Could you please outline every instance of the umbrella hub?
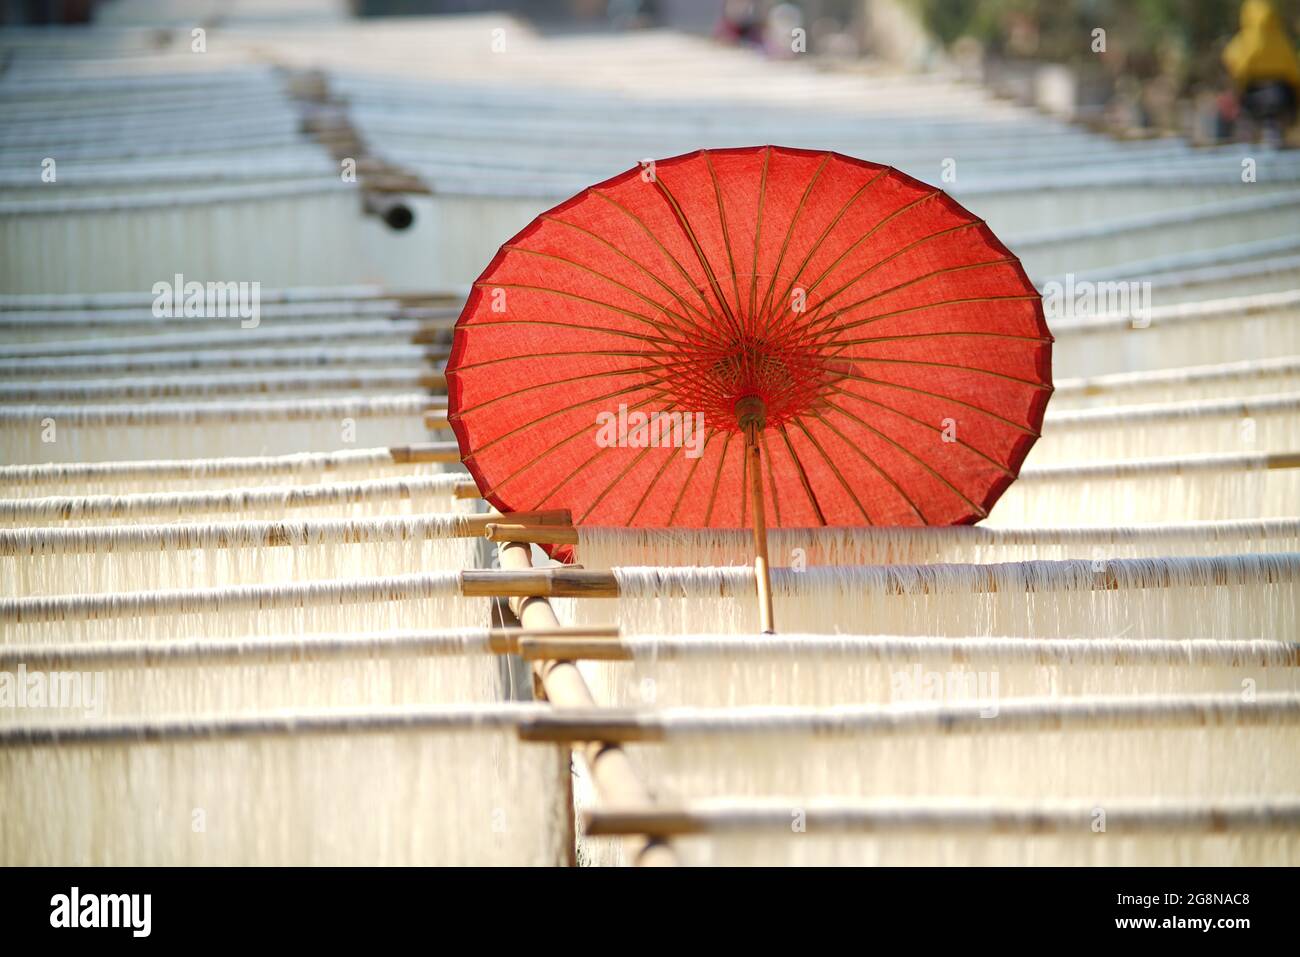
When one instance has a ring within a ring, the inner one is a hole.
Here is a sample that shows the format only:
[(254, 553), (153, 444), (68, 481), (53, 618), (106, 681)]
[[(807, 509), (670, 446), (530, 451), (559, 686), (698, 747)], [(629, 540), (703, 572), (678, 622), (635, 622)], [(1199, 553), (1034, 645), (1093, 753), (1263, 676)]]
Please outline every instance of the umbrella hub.
[(728, 343), (690, 355), (685, 349), (674, 358), (667, 384), (682, 408), (701, 411), (715, 428), (745, 430), (746, 418), (758, 422), (758, 427), (776, 426), (802, 415), (821, 404), (829, 387), (843, 376), (835, 369), (835, 362), (812, 350), (799, 348), (778, 340), (754, 336), (739, 336)]

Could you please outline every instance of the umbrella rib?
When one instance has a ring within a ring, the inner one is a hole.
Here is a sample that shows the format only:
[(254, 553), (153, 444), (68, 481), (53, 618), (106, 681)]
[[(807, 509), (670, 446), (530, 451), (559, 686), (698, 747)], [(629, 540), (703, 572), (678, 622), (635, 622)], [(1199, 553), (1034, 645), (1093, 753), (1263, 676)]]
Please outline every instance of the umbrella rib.
[[(586, 235), (599, 242), (642, 272), (665, 291), (682, 306), (684, 310), (691, 312), (698, 318), (710, 322), (714, 321), (687, 301), (682, 295), (667, 284), (654, 272), (619, 248), (607, 239), (581, 226), (544, 213), (541, 219), (563, 225)], [(693, 319), (682, 316), (684, 320), (689, 323), (690, 327), (705, 337), (714, 338), (713, 333)], [(687, 332), (686, 328), (680, 331)]]
[(627, 525), (633, 525), (638, 514), (669, 465), (674, 461), (676, 454), (684, 447), (679, 445), (672, 448), (662, 464), (643, 493), (636, 506), (627, 520)]
[(738, 279), (735, 260), (730, 240), (730, 234), (720, 187), (711, 159), (710, 155), (707, 150), (702, 154), (711, 178), (714, 189), (715, 201), (718, 207), (719, 217), (732, 278), (736, 309), (743, 309), (738, 283)]
[(768, 169), (772, 150), (771, 146), (765, 146), (764, 151), (764, 156), (758, 200), (753, 250), (753, 260), (750, 287), (750, 305), (748, 317), (752, 332), (757, 332), (757, 298), (758, 260), (764, 208), (765, 204)]
[[(490, 489), (483, 493), (485, 497), (490, 494), (497, 494), (501, 488), (535, 465), (542, 460), (555, 452), (560, 448), (577, 438), (591, 427), (585, 426), (572, 433), (561, 441), (552, 443), (542, 452), (497, 483)], [(658, 397), (653, 395), (629, 407), (629, 411), (636, 409), (654, 400)], [(565, 410), (543, 417), (543, 419), (572, 410), (588, 403), (581, 403)], [(493, 443), (501, 440), (504, 436), (493, 439)], [(568, 477), (572, 477), (573, 473), (569, 473)], [(541, 501), (545, 501), (544, 497)]]
[[(838, 393), (865, 403), (874, 405), (933, 431), (942, 434), (943, 430), (885, 403), (865, 397), (844, 389), (833, 387)], [(960, 439), (956, 439), (954, 444), (966, 449), (989, 463), (995, 469), (1002, 474), (1013, 479), (1016, 478), (1016, 474), (984, 452)], [(1037, 434), (1017, 426), (1020, 431), (1037, 437)]]
[[(528, 421), (478, 446), (467, 458), (474, 457), (506, 439), (533, 428), (543, 422), (592, 404), (609, 400), (639, 390), (647, 389), (648, 383), (639, 384), (594, 397), (545, 414), (537, 418)], [(568, 441), (582, 432), (580, 430), (564, 440)], [(651, 400), (647, 399), (637, 405)]]
[[(610, 480), (604, 489), (582, 514), (574, 524), (583, 524), (591, 513), (618, 483), (622, 481), (627, 474), (651, 452), (651, 447), (648, 443), (645, 448), (616, 476)], [(565, 481), (572, 478), (571, 474)]]
[(668, 518), (667, 524), (673, 524), (685, 494), (691, 483), (695, 474), (708, 451), (708, 447), (719, 432), (715, 429), (706, 439), (699, 458), (694, 461), (688, 474), (679, 492), (676, 500)]
[[(985, 225), (979, 220), (944, 229), (916, 240), (873, 264), (849, 280), (839, 288), (823, 299), (814, 308), (814, 314), (826, 308), (827, 304), (872, 272), (891, 261), (926, 244), (930, 241), (964, 230)], [(811, 329), (822, 317), (818, 316), (817, 320), (811, 320), (806, 328)], [(1019, 261), (1014, 256), (1006, 262)]]
[(652, 354), (644, 352), (617, 350), (585, 350), (577, 351), (519, 353), (496, 357), (469, 364), (460, 365), (453, 374), (459, 373), (469, 369), (477, 369), (502, 363), (536, 359), (541, 358), (555, 358), (596, 355), (600, 356), (630, 358), (649, 358)]
[(801, 420), (801, 417), (795, 417), (792, 421), (806, 436), (834, 474), (841, 485), (862, 514), (868, 525), (875, 524), (869, 514), (832, 460)]
[(1023, 295), (972, 297), (936, 301), (872, 316), (836, 327), (833, 334), (838, 335), (847, 330), (869, 324), (873, 322), (935, 308), (952, 305), (964, 305), (995, 302), (1027, 302), (1038, 301), (1042, 298), (1036, 293), (1032, 295)]
[(666, 259), (674, 266), (690, 288), (700, 300), (710, 321), (718, 331), (722, 330), (718, 318), (714, 313), (707, 299), (693, 281), (683, 265), (663, 244), (638, 215), (617, 201), (598, 190), (593, 189), (590, 193), (607, 202), (633, 220), (658, 248)]
[[(514, 289), (553, 295), (605, 309), (657, 328), (661, 325), (640, 314), (609, 303), (562, 290), (528, 284), (491, 282), (475, 284), (481, 288), (493, 288)], [(654, 337), (602, 327), (557, 322), (553, 320), (528, 320), (506, 319), (467, 323), (462, 328), (466, 330), (485, 328), (498, 325), (523, 324), (551, 325), (588, 331), (603, 332), (650, 341), (667, 343), (676, 346), (689, 344), (688, 340), (672, 339), (660, 336)]]
[[(849, 412), (828, 399), (827, 405), (871, 431), (909, 457), (946, 486), (982, 518), (987, 517), (988, 512), (969, 498), (943, 475), (910, 450), (858, 417)], [(919, 508), (909, 498), (909, 502), (925, 524), (930, 523), (921, 513)]]
[(730, 442), (736, 433), (727, 432), (721, 454), (718, 468), (715, 475), (704, 519), (704, 526), (710, 525), (714, 507), (716, 503), (717, 493), (721, 478), (724, 471), (726, 456), (729, 450)]
[(819, 523), (823, 526), (827, 526), (827, 521), (806, 473), (798, 456), (795, 452), (784, 423), (777, 427), (782, 436), (785, 447), (800, 478), (806, 494), (818, 518)]
[[(941, 190), (934, 190), (893, 211), (878, 222), (862, 236), (856, 240), (837, 257), (808, 289), (809, 294), (846, 258), (864, 242), (868, 240), (884, 227), (898, 217), (925, 202), (941, 194)], [(936, 236), (943, 234), (946, 230), (923, 238), (909, 245), (917, 245)], [(872, 265), (863, 275), (888, 261), (891, 256)], [(910, 247), (905, 247), (892, 255), (897, 255)], [(849, 282), (850, 286), (859, 279), (861, 275)], [(826, 299), (834, 298), (842, 289)]]
[[(1018, 261), (1013, 258), (1008, 258), (958, 266), (940, 268), (879, 291), (846, 306), (838, 308), (819, 317), (816, 321), (808, 323), (800, 332), (807, 340), (812, 341), (824, 334), (826, 330), (812, 331), (817, 324), (832, 322), (846, 313), (861, 307), (875, 300), (936, 277), (952, 273), (993, 266), (1004, 265)], [(829, 298), (819, 305), (824, 307)], [(846, 328), (840, 325), (839, 329)]]
[(762, 312), (765, 316), (770, 308), (773, 289), (796, 225), (811, 192), (830, 158), (831, 154), (827, 153), (823, 157), (821, 162), (810, 179), (790, 220), (784, 241), (773, 269), (773, 273), (763, 300)]
[(736, 335), (741, 334), (736, 319), (722, 293), (720, 284), (714, 271), (698, 240), (696, 233), (685, 212), (660, 176), (654, 176), (653, 184), (669, 205), (680, 226), (684, 231), (717, 302), (718, 307)]
[(1032, 387), (1039, 390), (1050, 390), (1052, 387), (1043, 383), (1031, 380), (1027, 380), (981, 368), (972, 366), (966, 366), (930, 361), (909, 359), (866, 356), (852, 357), (853, 363), (871, 362), (891, 364), (900, 364), (949, 369), (980, 374), (1005, 380)]
[[(847, 444), (883, 478), (890, 484), (903, 499), (923, 524), (929, 524), (928, 520), (915, 502), (903, 489), (897, 480), (886, 470), (862, 449), (855, 444), (819, 412), (813, 411), (813, 415)], [(857, 421), (882, 438), (889, 441), (887, 437), (875, 429), (855, 417), (849, 416)], [(840, 411), (835, 405), (826, 399), (827, 405)]]
[[(651, 306), (668, 317), (686, 319), (670, 311), (668, 307), (646, 296), (629, 286), (589, 266), (553, 254), (518, 246), (507, 245), (502, 248), (510, 251), (552, 260), (580, 269), (621, 289)], [(644, 321), (658, 329), (665, 324), (675, 331), (686, 332), (683, 328), (675, 323), (660, 324), (648, 319)]]
[(969, 331), (965, 330), (952, 330), (939, 332), (906, 334), (836, 341), (832, 344), (838, 347), (898, 341), (903, 341), (936, 338), (991, 338), (1016, 341), (1046, 343), (1054, 341), (1051, 337), (1027, 336), (1008, 333)]
[[(939, 393), (852, 373), (839, 373), (845, 378), (877, 386), (893, 388), (953, 403), (985, 415), (1017, 431), (1037, 437), (1039, 433), (978, 405), (964, 401), (943, 393)], [(831, 385), (838, 391), (851, 395), (857, 394)], [(893, 408), (883, 403), (878, 403), (888, 408)]]
[[(886, 175), (890, 168), (884, 166), (879, 172), (859, 188), (843, 205), (832, 220), (825, 228), (809, 250), (801, 264), (792, 277), (778, 302), (783, 301), (789, 297), (797, 282), (813, 257), (821, 247), (827, 237), (851, 207), (869, 188)], [(765, 316), (763, 323), (763, 331), (767, 332), (775, 318), (777, 310), (775, 304)]]
[[(657, 376), (653, 376), (653, 370), (660, 367), (644, 367), (618, 370), (611, 370), (560, 379), (532, 385), (501, 394), (475, 405), (463, 406), (457, 411), (448, 413), (448, 419), (459, 419), (469, 412), (481, 410), (503, 400), (514, 398), (529, 392), (559, 386), (571, 385), (572, 383), (594, 379), (627, 375), (652, 375), (654, 382), (663, 381)], [(453, 371), (452, 376), (459, 373)]]

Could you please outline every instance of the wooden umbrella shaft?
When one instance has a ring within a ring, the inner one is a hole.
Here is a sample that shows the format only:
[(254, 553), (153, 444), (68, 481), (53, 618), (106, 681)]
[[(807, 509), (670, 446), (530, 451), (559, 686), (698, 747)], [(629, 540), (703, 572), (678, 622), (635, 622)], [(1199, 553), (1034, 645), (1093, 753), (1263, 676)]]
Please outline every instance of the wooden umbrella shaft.
[(754, 566), (759, 608), (760, 631), (765, 634), (775, 634), (764, 497), (761, 470), (761, 453), (758, 438), (761, 422), (761, 402), (759, 415), (742, 415), (741, 422), (745, 432), (749, 480), (752, 504), (752, 522), (755, 550)]

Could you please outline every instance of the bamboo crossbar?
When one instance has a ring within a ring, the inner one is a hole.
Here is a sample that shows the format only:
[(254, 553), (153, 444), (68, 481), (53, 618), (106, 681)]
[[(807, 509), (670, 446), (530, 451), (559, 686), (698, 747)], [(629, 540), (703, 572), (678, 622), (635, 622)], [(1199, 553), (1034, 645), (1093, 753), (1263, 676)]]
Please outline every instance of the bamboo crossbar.
[[(1268, 313), (1284, 312), (1300, 305), (1300, 289), (1152, 307), (1144, 322), (1150, 327), (1214, 320), (1232, 321)], [(1059, 319), (1052, 322), (1052, 332), (1059, 339), (1066, 336), (1131, 329), (1134, 317), (1130, 314), (1123, 313)]]
[(742, 735), (796, 735), (822, 739), (916, 733), (994, 733), (1153, 727), (1255, 726), (1281, 722), (1300, 723), (1300, 695), (1289, 692), (1260, 692), (1254, 700), (1244, 700), (1240, 694), (1211, 694), (999, 699), (995, 716), (991, 716), (986, 702), (818, 707), (669, 708), (660, 710), (592, 709), (585, 711), (552, 711), (527, 719), (518, 726), (522, 740), (557, 743), (597, 740), (622, 743), (663, 742), (674, 739)]
[(445, 392), (446, 380), (442, 373), (413, 368), (408, 370), (359, 372), (346, 370), (296, 371), (290, 374), (235, 374), (160, 378), (100, 379), (71, 382), (23, 382), (0, 385), (0, 402), (15, 403), (65, 402), (89, 402), (105, 399), (143, 399), (188, 396), (214, 396), (306, 392), (318, 390), (422, 389), (430, 393)]
[(1196, 639), (1166, 640), (1057, 639), (964, 637), (960, 638), (809, 634), (772, 636), (758, 635), (631, 636), (538, 634), (520, 638), (517, 653), (526, 660), (550, 659), (659, 662), (670, 661), (778, 662), (912, 662), (922, 658), (939, 658), (957, 663), (990, 662), (1004, 663), (1027, 662), (1043, 665), (1096, 664), (1106, 666), (1143, 665), (1300, 667), (1300, 641), (1258, 639), (1238, 640)]
[(135, 718), (89, 722), (0, 725), (0, 748), (113, 744), (127, 746), (164, 742), (241, 739), (255, 737), (297, 737), (335, 734), (460, 731), (517, 727), (519, 723), (550, 710), (543, 706), (523, 703), (477, 705), (312, 709), (223, 717), (177, 717)]
[[(671, 837), (741, 833), (799, 837), (808, 834), (850, 835), (854, 834), (917, 835), (939, 834), (1095, 836), (1096, 804), (1041, 802), (1028, 805), (972, 801), (927, 804), (923, 801), (787, 802), (721, 799), (653, 809), (601, 807), (585, 811), (584, 832), (596, 837), (648, 834)], [(1136, 803), (1105, 803), (1106, 834), (1216, 834), (1299, 829), (1300, 825), (1300, 798), (1263, 801)], [(797, 815), (804, 828), (796, 832), (790, 824)]]
[[(569, 567), (485, 569), (270, 585), (97, 594), (78, 594), (0, 599), (0, 623), (55, 621), (348, 604), (419, 599), (441, 595), (516, 598), (618, 598), (621, 591), (616, 573)], [(1021, 575), (1025, 591), (1175, 587), (1180, 584), (1171, 568), (1157, 560), (1119, 559), (1106, 562), (1104, 571), (1096, 571), (1088, 560), (1019, 562), (988, 565), (854, 566), (772, 570), (776, 594), (798, 593), (807, 583), (828, 572), (851, 586), (877, 587), (887, 596), (997, 591), (1000, 569)], [(1300, 552), (1177, 559), (1199, 585), (1283, 584), (1300, 580)], [(650, 572), (661, 598), (752, 596), (755, 586), (752, 570), (743, 566), (699, 568), (690, 566), (622, 570), (627, 573)], [(939, 587), (935, 571), (942, 572), (947, 585)]]
[[(1210, 453), (1201, 455), (1101, 461), (1097, 462), (1065, 463), (1042, 466), (1025, 466), (1019, 474), (1017, 482), (1063, 481), (1104, 478), (1115, 479), (1223, 472), (1245, 472), (1261, 470), (1283, 470), (1300, 468), (1300, 450), (1271, 453)], [(453, 490), (457, 499), (476, 499), (481, 494), (473, 481), (465, 480)], [(551, 539), (533, 540), (540, 544), (550, 543)], [(527, 536), (529, 530), (523, 529), (520, 534)], [(492, 540), (502, 541), (507, 539), (499, 537)], [(520, 541), (531, 541), (525, 537)]]
[[(1090, 560), (1040, 561), (1009, 563), (820, 567), (797, 571), (781, 567), (771, 570), (776, 593), (798, 593), (807, 582), (823, 574), (832, 573), (879, 585), (885, 594), (898, 595), (939, 593), (938, 587), (915, 573), (961, 571), (965, 580), (949, 587), (952, 591), (995, 593), (999, 588), (997, 577), (999, 570), (1025, 570), (1026, 591), (1048, 591), (1060, 589), (1118, 590), (1123, 587), (1155, 588), (1179, 585), (1168, 566), (1130, 586), (1123, 585), (1117, 569), (1142, 568), (1156, 560), (1112, 559), (1099, 570)], [(528, 596), (564, 598), (620, 598), (620, 586), (614, 572), (557, 567), (516, 571), (464, 571), (462, 588), (467, 596), (511, 597)], [(1194, 569), (1200, 583), (1222, 587), (1245, 583), (1276, 584), (1300, 579), (1300, 553), (1179, 558), (1182, 567)], [(651, 570), (659, 577), (661, 596), (727, 597), (753, 594), (754, 583), (748, 569), (741, 566), (707, 568), (712, 578), (704, 584), (694, 581), (698, 567), (670, 566)], [(1029, 574), (1034, 571), (1063, 573), (1048, 581), (1048, 574)]]
[(354, 482), (254, 487), (191, 492), (0, 499), (0, 521), (22, 521), (123, 518), (150, 515), (188, 516), (208, 512), (244, 512), (253, 510), (306, 508), (365, 502), (412, 500), (427, 496), (445, 496), (458, 479), (453, 475), (440, 474)]
[(1124, 426), (1209, 418), (1243, 418), (1271, 414), (1285, 414), (1300, 411), (1300, 393), (1283, 393), (1279, 394), (1244, 398), (1179, 401), (1093, 409), (1048, 410), (1044, 416), (1044, 432), (1074, 428)]
[(297, 453), (275, 456), (230, 457), (223, 458), (51, 463), (0, 466), (0, 485), (18, 482), (39, 483), (101, 481), (129, 481), (141, 479), (202, 479), (249, 475), (285, 474), (343, 471), (349, 468), (368, 468), (389, 464), (447, 463), (460, 461), (459, 446), (454, 442), (429, 442), (398, 446), (319, 453)]
[(30, 670), (81, 670), (96, 667), (156, 667), (230, 664), (238, 665), (348, 658), (394, 658), (482, 654), (517, 654), (524, 640), (543, 637), (598, 640), (618, 638), (617, 626), (582, 626), (542, 629), (516, 628), (464, 629), (358, 634), (257, 636), (235, 639), (200, 639), (19, 645), (0, 645), (0, 670), (11, 670), (23, 665)]
[(408, 344), (373, 346), (359, 345), (348, 347), (321, 345), (293, 349), (279, 348), (209, 349), (189, 352), (163, 352), (159, 351), (46, 357), (0, 358), (0, 371), (22, 376), (91, 376), (109, 373), (132, 374), (231, 369), (262, 369), (295, 370), (326, 367), (370, 368), (400, 366), (422, 369), (448, 359), (450, 351), (446, 346)]
[(25, 406), (0, 409), (0, 427), (17, 427), (36, 424), (49, 417), (64, 426), (87, 427), (229, 424), (269, 421), (299, 421), (424, 415), (425, 427), (432, 429), (447, 429), (445, 397), (414, 394), (371, 398), (306, 399), (232, 402), (150, 403), (141, 405)]
[[(773, 530), (773, 534), (790, 536), (807, 535), (811, 541), (822, 531), (859, 531), (866, 539), (877, 535), (882, 540), (964, 540), (991, 545), (1112, 543), (1118, 541), (1161, 541), (1200, 538), (1207, 535), (1217, 539), (1300, 536), (1300, 518), (1246, 520), (1210, 520), (1197, 522), (1120, 526), (1023, 527), (984, 526), (934, 526), (902, 527), (864, 526), (785, 528)], [(581, 534), (576, 526), (561, 524), (537, 525), (526, 523), (519, 513), (510, 513), (485, 525), (485, 536), (493, 542), (516, 541), (539, 544), (581, 544)], [(625, 532), (629, 540), (662, 534), (665, 541), (680, 542), (689, 531), (665, 528), (615, 529), (600, 527), (604, 534)], [(747, 533), (739, 529), (708, 529), (710, 535), (734, 534), (738, 545)]]
[(1238, 472), (1300, 468), (1300, 450), (1275, 453), (1216, 453), (1179, 457), (1163, 457), (1023, 467), (1017, 482), (1076, 480), (1103, 478), (1114, 479), (1222, 472)]
[(1274, 358), (1145, 371), (1115, 373), (1059, 380), (1054, 383), (1054, 395), (1059, 396), (1084, 395), (1103, 395), (1128, 389), (1165, 385), (1175, 386), (1202, 382), (1223, 381), (1300, 374), (1300, 356), (1287, 356)]
[[(208, 524), (177, 524), (0, 529), (0, 555), (32, 555), (224, 548), (260, 548), (409, 541), (480, 537), (498, 515), (448, 513), (388, 518), (291, 521), (254, 521)], [(550, 523), (566, 525), (571, 515), (566, 509), (528, 513), (529, 520), (542, 529)]]

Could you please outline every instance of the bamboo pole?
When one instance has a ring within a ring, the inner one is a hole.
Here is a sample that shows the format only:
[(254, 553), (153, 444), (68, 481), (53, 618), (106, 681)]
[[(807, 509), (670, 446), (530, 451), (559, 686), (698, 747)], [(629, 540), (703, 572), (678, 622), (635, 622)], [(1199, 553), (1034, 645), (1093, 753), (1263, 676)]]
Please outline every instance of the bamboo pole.
[(759, 432), (766, 426), (765, 405), (758, 396), (749, 396), (740, 400), (736, 407), (739, 423), (745, 434), (747, 464), (746, 471), (749, 479), (752, 510), (752, 523), (755, 555), (754, 566), (761, 633), (775, 634), (764, 496), (761, 471), (761, 452), (758, 440)]
[(521, 522), (521, 524), (507, 524), (499, 522), (489, 522), (485, 528), (485, 534), (489, 541), (500, 543), (511, 542), (545, 544), (578, 544), (578, 533), (573, 525), (556, 525), (544, 527), (531, 524), (523, 524), (522, 513), (511, 513), (506, 517), (513, 522)]
[[(638, 776), (627, 755), (620, 747), (597, 740), (582, 743), (576, 750), (583, 756), (602, 801), (622, 807), (649, 809), (654, 806), (650, 794)], [(566, 660), (534, 661), (534, 672), (555, 709), (588, 709), (596, 707), (594, 697), (574, 662)], [(548, 601), (541, 597), (528, 596), (511, 604), (522, 626), (529, 629), (556, 629), (562, 627)], [(675, 851), (662, 840), (633, 836), (627, 845), (631, 858), (639, 866), (674, 866), (677, 862)], [(532, 570), (530, 546), (524, 543), (506, 543), (499, 548), (501, 567), (511, 574)]]
[[(652, 809), (598, 808), (584, 814), (585, 831), (594, 835), (654, 834), (663, 837), (736, 833), (778, 835), (802, 834), (791, 829), (791, 814), (798, 810), (809, 833), (844, 834), (1041, 834), (1091, 836), (1096, 809), (1092, 804), (1038, 803), (1029, 806), (985, 801), (933, 804), (878, 801), (785, 804), (740, 799), (722, 805), (697, 803)], [(1273, 801), (1179, 802), (1156, 805), (1106, 803), (1107, 833), (1188, 833), (1199, 834), (1300, 829), (1300, 800)]]
[(96, 666), (140, 667), (192, 666), (225, 663), (240, 664), (364, 657), (458, 656), (485, 652), (498, 655), (519, 654), (523, 642), (535, 637), (571, 639), (616, 639), (620, 633), (616, 626), (580, 626), (535, 630), (507, 627), (478, 630), (486, 640), (482, 647), (464, 643), (464, 636), (475, 634), (475, 629), (416, 631), (385, 634), (297, 635), (227, 639), (207, 639), (147, 640), (0, 646), (0, 671), (25, 665), (28, 669), (79, 670)]
[(571, 660), (631, 661), (639, 657), (650, 662), (806, 663), (810, 658), (825, 662), (913, 662), (924, 655), (959, 663), (986, 662), (1007, 664), (1031, 662), (1046, 666), (1090, 664), (1114, 667), (1158, 664), (1182, 668), (1202, 666), (1300, 667), (1300, 641), (1261, 639), (1222, 640), (1216, 639), (1040, 639), (1025, 637), (903, 637), (868, 635), (784, 634), (779, 641), (756, 641), (757, 635), (676, 635), (623, 637), (616, 633), (562, 634), (532, 633), (519, 639), (516, 652), (526, 660), (566, 659)]
[[(97, 527), (34, 527), (0, 530), (0, 556), (16, 556), (93, 553), (104, 549), (110, 552), (239, 548), (309, 547), (320, 544), (360, 544), (390, 541), (417, 541), (474, 538), (482, 536), (484, 528), (499, 516), (491, 514), (424, 513), (417, 516), (385, 517), (363, 519), (281, 520), (178, 524), (116, 525)], [(566, 527), (571, 518), (568, 510), (549, 510), (526, 514), (541, 527), (553, 523)]]
[[(842, 530), (859, 532), (868, 537), (877, 535), (887, 541), (915, 538), (919, 542), (934, 539), (969, 540), (990, 545), (1063, 544), (1081, 545), (1139, 541), (1160, 541), (1199, 538), (1206, 535), (1244, 538), (1258, 536), (1279, 537), (1300, 535), (1300, 518), (1261, 519), (1221, 519), (1139, 525), (1005, 526), (972, 525), (897, 527), (845, 526)], [(539, 544), (580, 544), (580, 536), (576, 525), (503, 524), (505, 520), (517, 523), (526, 512), (508, 514), (486, 525), (485, 535), (491, 542), (518, 541)], [(677, 541), (681, 531), (665, 527), (626, 529), (630, 539), (638, 533), (652, 537), (657, 533)], [(824, 527), (786, 527), (783, 532), (794, 535), (804, 534), (811, 540), (828, 529)], [(735, 530), (738, 544), (741, 530), (708, 529), (712, 535)]]
[(592, 708), (540, 713), (519, 723), (520, 738), (537, 742), (662, 742), (672, 739), (716, 739), (734, 736), (787, 735), (810, 740), (873, 738), (895, 734), (940, 733), (944, 735), (1106, 729), (1149, 727), (1201, 729), (1208, 726), (1239, 727), (1300, 723), (1300, 695), (1289, 692), (1262, 692), (1249, 701), (1236, 694), (1199, 694), (1148, 696), (1123, 695), (1009, 699), (998, 702), (996, 720), (991, 720), (987, 702), (858, 705), (830, 707), (786, 706), (734, 710), (714, 708), (681, 708), (664, 711), (623, 708)]

